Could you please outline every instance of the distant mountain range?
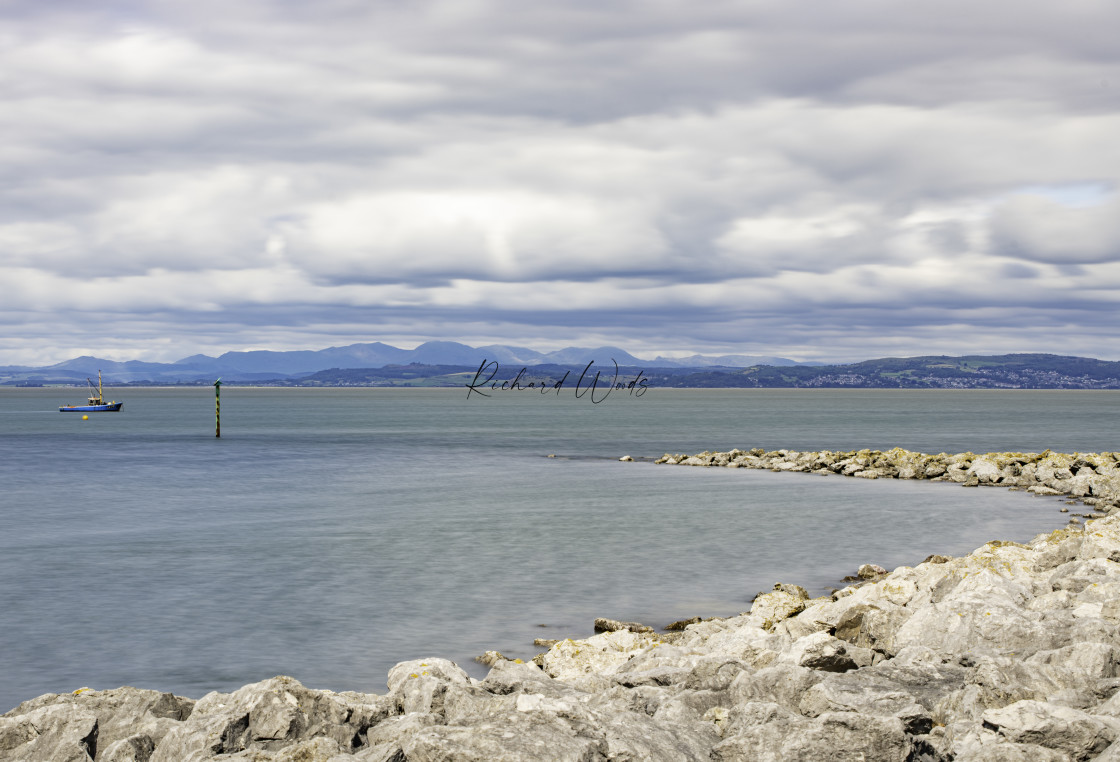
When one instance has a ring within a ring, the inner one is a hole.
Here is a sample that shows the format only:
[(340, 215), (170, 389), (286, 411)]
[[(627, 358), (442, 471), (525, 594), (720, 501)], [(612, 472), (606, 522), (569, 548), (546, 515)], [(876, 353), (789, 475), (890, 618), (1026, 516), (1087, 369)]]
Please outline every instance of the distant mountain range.
[(1120, 389), (1120, 362), (1045, 354), (1016, 354), (989, 356), (886, 358), (834, 365), (800, 363), (784, 358), (734, 355), (642, 360), (617, 347), (570, 348), (544, 353), (525, 348), (500, 345), (473, 347), (454, 342), (432, 341), (409, 351), (381, 343), (358, 344), (315, 351), (269, 351), (229, 352), (216, 358), (197, 354), (174, 363), (114, 362), (93, 357), (80, 357), (47, 367), (0, 367), (0, 385), (17, 386), (81, 384), (100, 370), (107, 385), (148, 384), (210, 384), (220, 376), (224, 382), (282, 386), (461, 386), (470, 380), (484, 361), (496, 362), (494, 381), (512, 380), (526, 367), (525, 380), (559, 379), (567, 370), (579, 374), (588, 363), (610, 374), (616, 361), (622, 374), (633, 379), (640, 372), (648, 387), (831, 388), (963, 388)]
[(0, 385), (23, 385), (84, 383), (85, 379), (101, 371), (107, 383), (211, 383), (219, 376), (226, 382), (256, 383), (274, 380), (296, 380), (321, 371), (353, 369), (373, 369), (414, 364), (437, 366), (477, 366), (491, 359), (503, 366), (584, 365), (590, 361), (608, 365), (613, 360), (624, 366), (658, 368), (744, 368), (758, 365), (795, 366), (800, 364), (787, 358), (739, 355), (709, 356), (696, 355), (677, 359), (658, 357), (653, 360), (640, 359), (619, 348), (607, 346), (592, 348), (572, 347), (545, 353), (522, 347), (499, 345), (476, 347), (449, 341), (430, 341), (408, 351), (379, 342), (336, 347), (315, 351), (254, 351), (228, 352), (218, 357), (194, 355), (172, 363), (155, 363), (139, 361), (116, 362), (87, 355), (44, 367), (0, 366)]

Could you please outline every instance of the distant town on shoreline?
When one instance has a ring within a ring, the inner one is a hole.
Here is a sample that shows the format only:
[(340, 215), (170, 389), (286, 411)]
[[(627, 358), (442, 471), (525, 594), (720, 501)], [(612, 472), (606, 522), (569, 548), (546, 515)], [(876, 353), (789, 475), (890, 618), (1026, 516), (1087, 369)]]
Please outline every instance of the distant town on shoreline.
[(473, 347), (458, 343), (432, 341), (408, 351), (377, 342), (313, 351), (264, 351), (228, 352), (216, 358), (197, 354), (174, 363), (118, 362), (87, 356), (44, 367), (0, 366), (0, 386), (30, 387), (84, 384), (87, 377), (102, 371), (107, 386), (209, 385), (220, 376), (224, 383), (286, 387), (460, 387), (469, 384), (484, 363), (495, 363), (493, 381), (517, 381), (524, 385), (561, 378), (565, 373), (600, 372), (606, 381), (616, 373), (633, 378), (639, 371), (649, 387), (692, 388), (853, 388), (968, 389), (1120, 389), (1120, 362), (1047, 354), (1021, 354), (882, 358), (844, 364), (800, 363), (786, 358), (742, 355), (702, 356), (642, 360), (617, 347), (569, 348), (548, 353), (501, 345)]

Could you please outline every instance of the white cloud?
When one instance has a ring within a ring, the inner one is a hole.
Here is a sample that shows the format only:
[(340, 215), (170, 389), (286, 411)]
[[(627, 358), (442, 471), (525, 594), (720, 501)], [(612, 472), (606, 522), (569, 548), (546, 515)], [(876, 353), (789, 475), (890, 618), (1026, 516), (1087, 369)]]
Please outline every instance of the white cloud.
[(1057, 264), (1079, 264), (1120, 262), (1120, 196), (1115, 196), (1100, 203), (1083, 206), (1069, 206), (1041, 195), (1023, 193), (1012, 196), (995, 208), (990, 219), (990, 229), (994, 247), (1010, 256)]
[(292, 257), (314, 275), (334, 282), (347, 280), (400, 282), (415, 279), (483, 278), (521, 281), (566, 275), (590, 280), (612, 272), (631, 271), (662, 257), (667, 247), (643, 209), (630, 208), (624, 200), (612, 201), (510, 190), (504, 191), (393, 193), (359, 197), (311, 207), (289, 238), (302, 253)]

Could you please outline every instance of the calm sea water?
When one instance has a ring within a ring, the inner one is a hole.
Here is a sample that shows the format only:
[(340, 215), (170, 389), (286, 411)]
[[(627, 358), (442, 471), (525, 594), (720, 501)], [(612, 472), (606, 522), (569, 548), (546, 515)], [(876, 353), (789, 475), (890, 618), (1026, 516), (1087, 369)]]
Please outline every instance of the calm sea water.
[(213, 394), (210, 388), (112, 390), (126, 404), (119, 414), (59, 414), (57, 404), (80, 400), (84, 390), (0, 389), (0, 712), (41, 693), (135, 685), (196, 697), (285, 673), (317, 688), (382, 692), (388, 668), (402, 659), (449, 657), (476, 675), (486, 672), (470, 658), (490, 648), (527, 659), (535, 637), (587, 636), (597, 615), (662, 625), (692, 615), (724, 615), (746, 610), (754, 594), (784, 580), (821, 592), (862, 563), (913, 564), (932, 552), (962, 554), (992, 538), (1024, 540), (1065, 523), (1057, 501), (994, 489), (724, 469), (677, 468), (616, 459), (751, 446), (799, 449), (905, 448), (925, 451), (1114, 450), (1120, 394), (1109, 392), (806, 390), (650, 390), (639, 399), (616, 393), (602, 403), (524, 392), (468, 399), (463, 390), (338, 389), (288, 390), (223, 387), (222, 439), (213, 437)]

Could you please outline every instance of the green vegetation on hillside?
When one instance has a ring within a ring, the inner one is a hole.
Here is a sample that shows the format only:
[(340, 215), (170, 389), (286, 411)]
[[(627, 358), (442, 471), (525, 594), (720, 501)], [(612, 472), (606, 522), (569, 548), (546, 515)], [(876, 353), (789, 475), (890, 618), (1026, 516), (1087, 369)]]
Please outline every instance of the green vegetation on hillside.
[(688, 387), (831, 388), (1009, 388), (1060, 389), (1120, 389), (1120, 363), (1085, 358), (1038, 354), (1011, 354), (994, 356), (886, 358), (841, 365), (780, 367), (760, 366), (736, 371), (695, 373), (679, 378), (659, 378), (656, 373), (648, 373), (652, 385)]
[[(811, 366), (757, 366), (745, 369), (717, 368), (693, 369), (620, 367), (620, 375), (632, 378), (641, 373), (650, 387), (699, 388), (957, 388), (1120, 389), (1120, 362), (1042, 354), (1012, 354), (997, 356), (886, 358), (841, 365)], [(372, 369), (333, 369), (316, 373), (304, 378), (274, 383), (297, 386), (463, 386), (471, 381), (479, 368), (463, 366), (437, 366), (413, 364)], [(568, 372), (578, 376), (585, 366), (542, 365), (534, 366), (501, 366), (493, 379), (497, 382), (518, 380), (523, 384), (555, 381)], [(592, 372), (607, 370), (596, 365)]]

